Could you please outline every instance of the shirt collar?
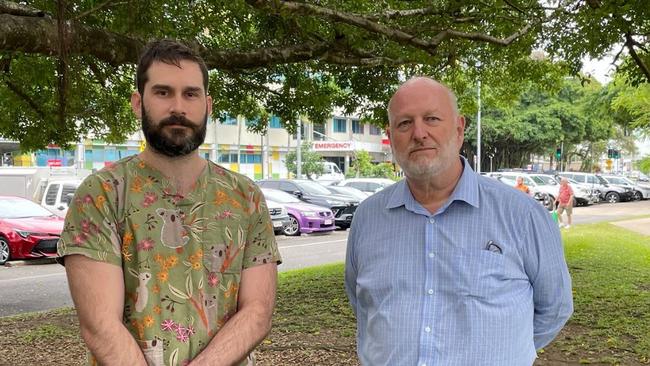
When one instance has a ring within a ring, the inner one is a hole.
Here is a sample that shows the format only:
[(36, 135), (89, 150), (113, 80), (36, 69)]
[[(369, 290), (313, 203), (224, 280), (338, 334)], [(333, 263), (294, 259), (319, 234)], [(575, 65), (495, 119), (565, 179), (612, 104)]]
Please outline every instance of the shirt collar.
[[(463, 201), (475, 207), (479, 207), (478, 176), (471, 168), (466, 158), (462, 156), (460, 156), (464, 168), (460, 178), (457, 183), (448, 201), (443, 205), (442, 210), (446, 209), (453, 201)], [(406, 182), (406, 178), (398, 182), (396, 187), (389, 198), (386, 207), (388, 209), (404, 206), (411, 211), (416, 211), (415, 207), (419, 206), (413, 196)]]

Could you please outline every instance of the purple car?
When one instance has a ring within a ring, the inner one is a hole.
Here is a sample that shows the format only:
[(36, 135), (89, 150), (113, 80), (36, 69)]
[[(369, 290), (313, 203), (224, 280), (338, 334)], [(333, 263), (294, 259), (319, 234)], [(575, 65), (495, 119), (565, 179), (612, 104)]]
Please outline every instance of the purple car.
[(284, 234), (290, 236), (297, 236), (303, 233), (326, 232), (335, 230), (334, 220), (334, 216), (331, 210), (327, 208), (303, 202), (294, 196), (285, 192), (273, 189), (261, 188), (266, 199), (283, 205), (286, 209), (289, 215), (290, 223), (284, 229)]

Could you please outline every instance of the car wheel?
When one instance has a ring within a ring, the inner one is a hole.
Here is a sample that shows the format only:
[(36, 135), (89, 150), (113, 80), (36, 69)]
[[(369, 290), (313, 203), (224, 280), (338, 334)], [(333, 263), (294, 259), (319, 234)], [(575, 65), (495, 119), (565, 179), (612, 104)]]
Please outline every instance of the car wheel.
[(284, 230), (284, 234), (288, 236), (299, 236), (300, 234), (300, 226), (298, 221), (293, 215), (289, 215), (289, 220), (290, 222)]
[(641, 192), (639, 191), (635, 191), (633, 196), (633, 200), (642, 200), (643, 197)]
[(10, 256), (9, 246), (8, 241), (4, 238), (0, 238), (0, 265), (3, 265), (9, 260)]
[(605, 198), (606, 202), (611, 203), (616, 203), (620, 201), (620, 196), (618, 193), (614, 192), (610, 192), (606, 194)]

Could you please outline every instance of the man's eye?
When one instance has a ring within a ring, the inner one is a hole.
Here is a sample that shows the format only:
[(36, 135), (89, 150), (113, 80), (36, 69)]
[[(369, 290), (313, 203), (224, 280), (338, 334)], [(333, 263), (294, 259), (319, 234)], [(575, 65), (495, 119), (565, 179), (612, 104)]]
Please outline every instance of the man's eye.
[(196, 92), (187, 92), (186, 95), (191, 98), (194, 98), (198, 96), (198, 93)]
[(435, 116), (429, 116), (425, 117), (425, 120), (429, 122), (434, 122), (439, 120), (439, 118)]
[(168, 94), (168, 92), (164, 90), (158, 90), (154, 92), (155, 95), (162, 96), (167, 96)]

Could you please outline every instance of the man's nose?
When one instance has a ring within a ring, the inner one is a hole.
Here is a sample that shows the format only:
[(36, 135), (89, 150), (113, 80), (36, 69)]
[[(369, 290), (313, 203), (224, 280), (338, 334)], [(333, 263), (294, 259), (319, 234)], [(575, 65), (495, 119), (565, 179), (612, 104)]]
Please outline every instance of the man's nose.
[(174, 114), (178, 114), (185, 115), (186, 113), (186, 109), (184, 101), (181, 95), (179, 95), (172, 98), (172, 102), (170, 106), (170, 113)]
[(428, 138), (428, 134), (425, 122), (420, 118), (418, 118), (414, 120), (413, 127), (413, 138), (419, 141), (424, 140)]

